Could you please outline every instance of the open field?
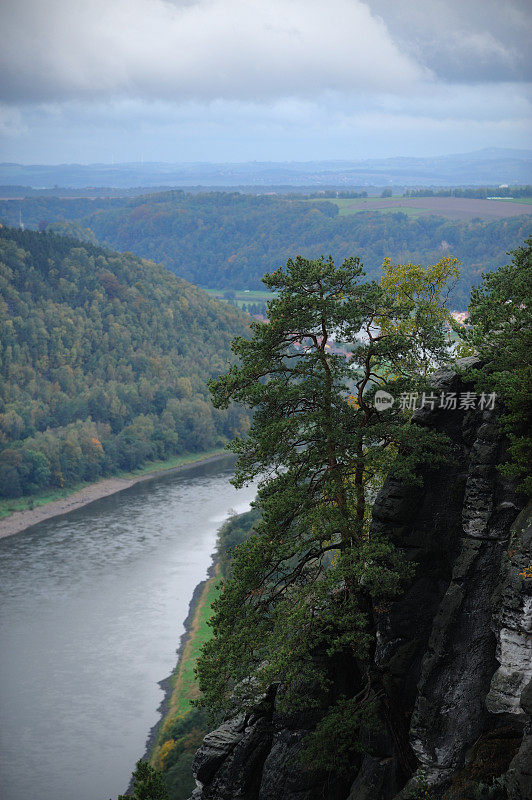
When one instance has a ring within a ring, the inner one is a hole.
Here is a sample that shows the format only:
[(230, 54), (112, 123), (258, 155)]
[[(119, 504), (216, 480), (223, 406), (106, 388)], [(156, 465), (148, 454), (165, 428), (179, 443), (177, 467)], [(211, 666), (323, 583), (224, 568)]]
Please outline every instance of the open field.
[(411, 216), (418, 216), (422, 214), (432, 214), (452, 219), (462, 219), (466, 220), (478, 217), (489, 220), (532, 213), (530, 200), (526, 199), (522, 201), (513, 199), (495, 200), (448, 197), (408, 198), (396, 196), (387, 198), (377, 198), (373, 197), (352, 199), (346, 198), (333, 199), (323, 198), (337, 205), (342, 216), (356, 213), (365, 210), (378, 210), (389, 213), (401, 211)]
[(178, 663), (171, 678), (162, 724), (159, 729), (150, 756), (151, 763), (159, 769), (164, 768), (165, 757), (175, 744), (169, 733), (173, 725), (180, 720), (184, 720), (192, 709), (192, 702), (199, 697), (200, 693), (195, 674), (196, 663), (202, 647), (212, 637), (212, 628), (207, 624), (213, 613), (211, 605), (220, 594), (218, 568), (196, 591), (201, 590), (196, 600), (196, 592), (192, 602), (192, 617), (187, 626), (186, 633), (180, 649)]
[(269, 291), (257, 290), (249, 290), (243, 289), (239, 290), (223, 289), (204, 289), (209, 295), (220, 299), (224, 299), (224, 292), (234, 292), (235, 296), (234, 299), (238, 302), (265, 302), (268, 300), (272, 299), (273, 293)]
[(187, 640), (179, 663), (171, 680), (173, 688), (169, 704), (169, 711), (165, 721), (166, 725), (170, 724), (175, 717), (182, 716), (191, 708), (191, 701), (197, 698), (200, 694), (194, 671), (203, 645), (212, 635), (212, 628), (207, 624), (213, 613), (211, 606), (220, 593), (218, 586), (219, 578), (217, 573), (208, 579), (204, 585), (194, 613)]
[[(261, 304), (271, 300), (274, 295), (272, 292), (259, 290), (251, 290), (205, 289), (205, 291), (212, 297), (217, 299), (229, 301), (241, 308), (244, 304), (257, 303)], [(224, 292), (234, 292), (234, 297), (224, 297)]]

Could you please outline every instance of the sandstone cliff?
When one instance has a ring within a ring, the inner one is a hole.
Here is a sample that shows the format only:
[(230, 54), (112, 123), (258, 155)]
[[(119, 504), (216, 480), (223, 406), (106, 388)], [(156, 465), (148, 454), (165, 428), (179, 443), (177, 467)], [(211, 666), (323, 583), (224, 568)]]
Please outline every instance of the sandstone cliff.
[[(497, 426), (497, 411), (424, 409), (416, 413), (416, 423), (446, 432), (452, 441), (453, 460), (443, 468), (424, 470), (422, 487), (407, 486), (389, 478), (374, 504), (373, 528), (387, 533), (417, 566), (415, 577), (403, 595), (384, 612), (375, 610), (379, 630), (376, 660), (407, 727), (419, 768), (413, 777), (402, 775), (392, 738), (387, 731), (371, 740), (369, 753), (354, 760), (350, 774), (337, 775), (301, 767), (297, 758), (303, 737), (319, 720), (320, 708), (288, 715), (278, 710), (275, 689), (254, 713), (228, 720), (206, 737), (193, 762), (197, 787), (192, 800), (389, 800), (421, 797), (460, 800), (483, 798), (494, 800), (532, 800), (532, 583), (524, 569), (532, 564), (532, 512), (497, 468), (505, 456), (505, 442)], [(329, 664), (338, 694), (359, 678), (356, 666), (347, 659)], [(437, 372), (434, 383), (436, 391), (459, 392), (470, 389), (455, 372)], [(319, 697), (322, 710), (334, 697)]]

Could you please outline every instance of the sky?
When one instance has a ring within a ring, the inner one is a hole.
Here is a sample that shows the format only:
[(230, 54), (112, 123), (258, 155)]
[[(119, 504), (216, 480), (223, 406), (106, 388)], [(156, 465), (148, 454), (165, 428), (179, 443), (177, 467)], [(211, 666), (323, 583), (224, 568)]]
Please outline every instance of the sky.
[(532, 6), (528, 0), (211, 0), (1, 0), (3, 33), (0, 60), (0, 161), (35, 164), (149, 161), (186, 162), (300, 161), (434, 155), (467, 152), (487, 147), (531, 148), (531, 58), (529, 52)]

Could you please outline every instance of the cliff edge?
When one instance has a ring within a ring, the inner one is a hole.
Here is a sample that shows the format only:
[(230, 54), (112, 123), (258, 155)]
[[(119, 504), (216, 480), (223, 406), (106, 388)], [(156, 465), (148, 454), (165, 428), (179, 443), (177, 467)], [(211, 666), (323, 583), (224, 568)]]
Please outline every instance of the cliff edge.
[[(373, 530), (386, 533), (416, 566), (415, 576), (397, 602), (374, 611), (378, 624), (378, 643), (375, 657), (406, 726), (419, 769), (412, 777), (402, 774), (394, 742), (388, 730), (369, 738), (366, 753), (354, 758), (350, 770), (339, 774), (302, 766), (297, 759), (303, 739), (315, 726), (328, 703), (335, 701), (330, 692), (310, 709), (288, 714), (279, 711), (275, 688), (255, 712), (230, 719), (205, 737), (192, 766), (197, 785), (191, 800), (385, 800), (424, 797), (445, 800), (464, 800), (484, 797), (490, 800), (532, 800), (532, 582), (528, 569), (532, 563), (532, 508), (497, 468), (506, 458), (506, 442), (497, 425), (497, 410), (424, 408), (415, 413), (415, 423), (445, 432), (452, 442), (452, 460), (443, 467), (423, 470), (423, 486), (406, 485), (388, 478), (373, 508)], [(356, 664), (337, 658), (329, 664), (336, 695), (360, 678)], [(441, 371), (433, 376), (436, 393), (473, 391), (455, 371)]]

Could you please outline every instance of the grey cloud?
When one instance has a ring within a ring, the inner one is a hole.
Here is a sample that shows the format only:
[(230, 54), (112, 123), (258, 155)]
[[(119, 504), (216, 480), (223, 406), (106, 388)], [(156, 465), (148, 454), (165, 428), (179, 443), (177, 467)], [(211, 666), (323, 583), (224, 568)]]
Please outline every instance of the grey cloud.
[(43, 161), (136, 160), (214, 160), (346, 158), (400, 154), (432, 155), (496, 146), (526, 147), (530, 140), (528, 63), (529, 0), (199, 0), (2, 0), (3, 45), (0, 54), (0, 143), (3, 160)]
[(395, 155), (429, 155), (476, 150), (482, 147), (528, 147), (530, 126), (529, 109), (523, 89), (519, 84), (490, 84), (479, 91), (477, 86), (434, 86), (433, 91), (404, 98), (365, 95), (353, 97), (329, 94), (318, 101), (307, 99), (284, 99), (268, 103), (217, 100), (206, 103), (197, 101), (178, 104), (165, 101), (150, 102), (128, 99), (112, 102), (67, 102), (18, 109), (0, 106), (0, 144), (4, 160), (47, 163), (122, 160), (209, 161), (347, 159)]
[(431, 76), (412, 57), (401, 52), (390, 36), (385, 24), (360, 0), (226, 0), (198, 0), (193, 3), (172, 3), (167, 0), (48, 0), (8, 0), (3, 9), (3, 44), (0, 65), (3, 75), (0, 98), (11, 103), (126, 97), (163, 98), (180, 102), (192, 99), (270, 99), (285, 96), (314, 96), (327, 90), (404, 92)]
[(372, 11), (381, 17), (399, 46), (434, 72), (438, 78), (450, 82), (499, 82), (532, 80), (532, 60), (530, 56), (531, 12), (530, 0), (427, 0), (420, 2), (409, 0), (368, 0)]

